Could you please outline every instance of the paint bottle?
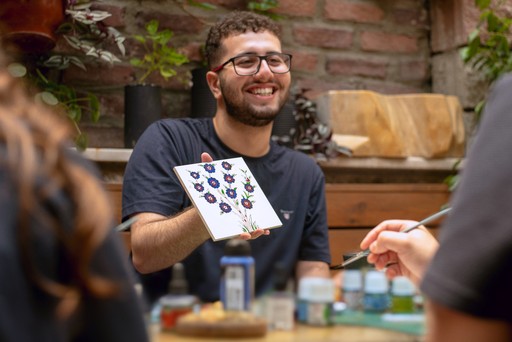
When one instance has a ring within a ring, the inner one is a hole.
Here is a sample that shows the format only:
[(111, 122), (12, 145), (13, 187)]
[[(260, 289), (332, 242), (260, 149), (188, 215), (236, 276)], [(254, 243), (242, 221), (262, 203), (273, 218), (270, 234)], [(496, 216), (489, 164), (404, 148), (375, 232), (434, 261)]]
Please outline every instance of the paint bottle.
[(370, 312), (384, 312), (388, 309), (390, 305), (389, 292), (389, 284), (384, 272), (375, 270), (368, 270), (365, 276), (364, 283), (364, 291), (363, 306), (365, 311)]
[(289, 279), (288, 278), (288, 272), (281, 263), (275, 264), (273, 283), (273, 290), (266, 298), (266, 314), (269, 330), (281, 330), (288, 331), (293, 330), (294, 326), (295, 300), (293, 292), (288, 290)]
[(362, 309), (363, 299), (363, 275), (360, 269), (348, 269), (343, 272), (343, 276), (342, 291), (343, 301), (346, 305), (346, 309), (349, 310), (357, 311)]
[(392, 280), (391, 293), (391, 313), (413, 313), (415, 310), (415, 305), (414, 298), (416, 291), (414, 284), (406, 277), (402, 276), (398, 276)]
[[(345, 271), (343, 271), (342, 284), (341, 292), (342, 292), (343, 301), (346, 305), (347, 310), (357, 311), (363, 309), (364, 285), (365, 274), (371, 269), (374, 269), (374, 266), (368, 263), (366, 258), (362, 258), (346, 266)], [(342, 255), (343, 260), (346, 261), (354, 256), (359, 252), (350, 252)]]
[(188, 294), (188, 284), (185, 275), (184, 264), (178, 263), (172, 267), (172, 278), (169, 284), (169, 293), (161, 298), (158, 303), (160, 307), (160, 326), (162, 330), (172, 330), (176, 324), (178, 318), (192, 311), (199, 301), (196, 296)]
[(312, 277), (307, 277), (300, 280), (299, 284), (298, 303), (298, 321), (311, 325), (324, 326), (332, 324), (332, 313), (335, 296), (335, 288), (334, 281), (328, 278)]
[(250, 244), (246, 240), (236, 239), (231, 239), (226, 244), (224, 254), (220, 261), (221, 270), (220, 297), (222, 303), (225, 310), (230, 311), (251, 311), (251, 307), (254, 297), (254, 260), (251, 254)]

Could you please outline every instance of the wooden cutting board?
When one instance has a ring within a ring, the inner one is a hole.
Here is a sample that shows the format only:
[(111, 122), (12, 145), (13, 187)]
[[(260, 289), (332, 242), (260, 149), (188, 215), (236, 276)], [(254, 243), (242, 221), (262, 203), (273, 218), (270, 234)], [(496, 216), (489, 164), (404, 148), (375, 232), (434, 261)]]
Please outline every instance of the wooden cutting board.
[(364, 157), (402, 157), (417, 156), (427, 158), (452, 157), (462, 157), (464, 153), (465, 141), (465, 131), (462, 114), (463, 110), (457, 97), (438, 94), (419, 94), (385, 95), (370, 91), (330, 91), (322, 94), (316, 99), (318, 116), (321, 121), (329, 125), (335, 135), (367, 137), (367, 141), (353, 148), (353, 155)]
[(173, 330), (178, 334), (187, 336), (204, 337), (228, 337), (232, 338), (255, 337), (263, 337), (267, 332), (267, 322), (263, 319), (256, 316), (248, 312), (227, 312), (216, 306), (212, 306), (203, 309), (198, 313), (190, 313), (179, 318)]

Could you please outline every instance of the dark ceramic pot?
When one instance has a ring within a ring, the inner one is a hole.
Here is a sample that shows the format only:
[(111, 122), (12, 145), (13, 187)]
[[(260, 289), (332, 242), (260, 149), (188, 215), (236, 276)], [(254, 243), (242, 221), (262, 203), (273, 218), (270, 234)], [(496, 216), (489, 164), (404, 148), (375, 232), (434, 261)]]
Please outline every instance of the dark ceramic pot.
[(149, 125), (158, 120), (162, 117), (161, 87), (154, 85), (127, 85), (124, 89), (124, 103), (125, 107), (124, 128), (124, 144), (126, 148), (133, 148), (139, 138)]

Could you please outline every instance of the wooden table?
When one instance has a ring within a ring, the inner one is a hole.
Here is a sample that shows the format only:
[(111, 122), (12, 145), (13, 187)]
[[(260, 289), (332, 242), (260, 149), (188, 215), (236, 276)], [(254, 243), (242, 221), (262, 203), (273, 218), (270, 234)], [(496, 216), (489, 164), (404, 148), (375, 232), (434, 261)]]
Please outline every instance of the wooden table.
[(244, 338), (239, 339), (233, 338), (229, 339), (205, 338), (182, 336), (169, 332), (160, 332), (155, 335), (151, 342), (189, 342), (221, 341), (264, 342), (326, 342), (337, 341), (360, 342), (414, 342), (423, 340), (423, 336), (412, 335), (394, 331), (367, 327), (342, 325), (338, 325), (326, 327), (320, 327), (301, 325), (297, 325), (293, 331), (272, 331), (267, 333), (266, 336), (259, 338)]

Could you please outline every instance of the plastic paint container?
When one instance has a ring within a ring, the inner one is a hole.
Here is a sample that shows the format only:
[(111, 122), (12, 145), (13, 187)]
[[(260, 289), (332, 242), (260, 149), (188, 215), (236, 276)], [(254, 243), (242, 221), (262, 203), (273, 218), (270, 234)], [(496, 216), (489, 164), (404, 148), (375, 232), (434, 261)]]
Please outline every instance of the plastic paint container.
[(343, 301), (345, 302), (347, 310), (352, 310), (356, 311), (362, 309), (363, 295), (363, 275), (361, 271), (356, 269), (348, 269), (343, 272), (343, 283), (342, 287)]
[(365, 278), (364, 292), (363, 305), (365, 311), (372, 312), (382, 312), (386, 311), (389, 307), (390, 303), (389, 294), (389, 284), (387, 279), (384, 273), (380, 271), (371, 270), (366, 273)]
[(159, 302), (161, 306), (160, 321), (160, 325), (162, 330), (171, 330), (176, 324), (177, 319), (182, 316), (188, 313), (193, 311), (194, 307), (197, 303), (197, 297), (192, 295), (174, 295), (170, 294), (161, 298)]
[(414, 298), (416, 291), (414, 284), (407, 278), (402, 276), (394, 278), (392, 282), (391, 293), (391, 312), (396, 313), (412, 313), (415, 311), (415, 307)]
[(335, 296), (335, 287), (333, 279), (324, 278), (308, 277), (300, 280), (299, 285), (297, 308), (298, 312), (298, 321), (308, 324), (313, 325), (323, 326), (332, 324), (332, 308)]

